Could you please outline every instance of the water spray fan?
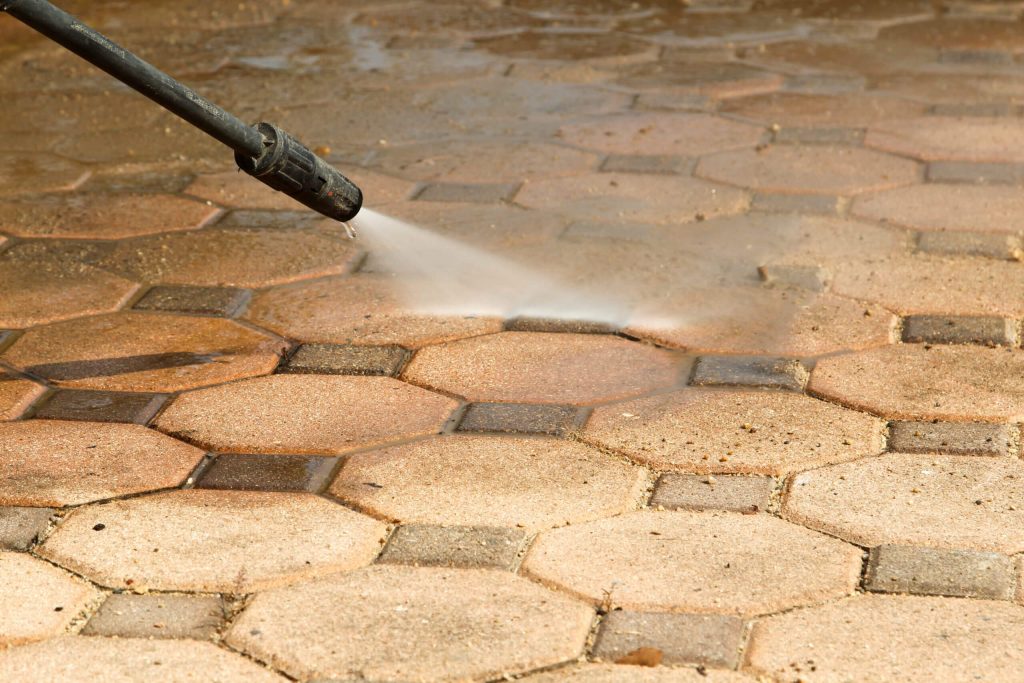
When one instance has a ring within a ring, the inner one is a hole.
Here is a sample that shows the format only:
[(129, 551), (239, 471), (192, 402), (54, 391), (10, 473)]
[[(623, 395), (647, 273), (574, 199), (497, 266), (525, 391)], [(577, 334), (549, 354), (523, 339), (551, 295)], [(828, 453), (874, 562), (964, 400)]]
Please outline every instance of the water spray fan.
[(362, 193), (356, 185), (303, 144), (274, 124), (263, 122), (251, 126), (201, 96), (46, 0), (0, 0), (0, 9), (94, 65), (232, 149), (239, 168), (270, 187), (287, 195), (320, 214), (344, 223), (354, 218), (362, 206)]

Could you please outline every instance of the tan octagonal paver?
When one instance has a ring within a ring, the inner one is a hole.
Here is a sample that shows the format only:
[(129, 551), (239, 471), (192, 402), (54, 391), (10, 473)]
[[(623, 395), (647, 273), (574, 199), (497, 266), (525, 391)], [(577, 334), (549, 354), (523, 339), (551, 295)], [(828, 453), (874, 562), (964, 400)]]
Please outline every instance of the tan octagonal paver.
[[(98, 601), (102, 594), (86, 582), (29, 555), (9, 552), (0, 552), (0, 601), (5, 606), (0, 612), (0, 654), (3, 647), (20, 644), (55, 636), (64, 631), (90, 603)], [(22, 680), (3, 676), (3, 667), (0, 663), (0, 680)]]
[(1024, 37), (1020, 34), (1018, 25), (1012, 21), (1004, 21), (978, 16), (974, 17), (958, 17), (954, 19), (937, 19), (903, 24), (884, 28), (880, 33), (879, 38), (887, 42), (904, 42), (929, 47), (961, 50), (1000, 51), (1015, 53), (1024, 52)]
[(168, 195), (126, 195), (81, 194), (72, 196), (35, 197), (31, 200), (0, 200), (0, 230), (23, 237), (46, 237), (100, 239), (114, 239), (170, 231), (195, 229), (201, 227), (218, 214), (218, 209), (189, 199)]
[(140, 591), (149, 589), (247, 593), (307, 578), (360, 567), (372, 561), (384, 540), (385, 525), (311, 494), (199, 490), (183, 490), (80, 508), (68, 517), (39, 549), (40, 554), (107, 587)]
[(458, 404), (453, 400), (386, 377), (275, 375), (192, 392), (179, 397), (155, 421), (156, 428), (210, 449), (223, 452), (338, 454), (357, 448), (399, 439), (438, 433)]
[(646, 311), (641, 305), (625, 330), (631, 334), (663, 345), (682, 348), (691, 352), (795, 356), (814, 356), (846, 349), (862, 349), (892, 344), (897, 318), (882, 307), (832, 295), (796, 291), (791, 288), (757, 288), (748, 286), (693, 290), (664, 306), (655, 305)]
[(893, 188), (914, 183), (919, 179), (920, 170), (917, 164), (911, 161), (863, 149), (828, 146), (775, 145), (761, 151), (747, 150), (728, 152), (706, 157), (699, 163), (696, 172), (700, 177), (767, 192), (851, 195), (869, 191)]
[(631, 458), (660, 469), (674, 469), (693, 472), (780, 474), (879, 453), (883, 448), (883, 421), (798, 394), (778, 392), (687, 390), (601, 407), (594, 412), (583, 433), (583, 440), (623, 453)]
[(608, 219), (660, 224), (676, 224), (741, 213), (749, 207), (748, 194), (735, 188), (720, 185), (689, 177), (615, 173), (600, 173), (547, 180), (543, 182), (525, 183), (515, 198), (516, 202), (531, 208), (554, 212), (578, 219), (603, 221)]
[(405, 371), (404, 376), (412, 382), (462, 395), (469, 400), (542, 403), (574, 403), (583, 404), (626, 397), (674, 384), (679, 378), (679, 361), (670, 353), (614, 337), (594, 335), (504, 332), (499, 334), (460, 341), (420, 350)]
[(255, 296), (245, 317), (261, 326), (292, 338), (307, 342), (360, 344), (368, 345), (395, 344), (413, 348), (502, 330), (502, 322), (495, 318), (421, 314), (402, 303), (403, 291), (389, 278), (379, 275), (361, 275), (356, 277), (324, 280), (270, 289)]
[(135, 281), (155, 283), (213, 286), (262, 287), (346, 272), (354, 267), (362, 253), (352, 242), (330, 237), (313, 230), (283, 230), (279, 229), (235, 230), (208, 229), (199, 231), (145, 237), (121, 242), (98, 265)]
[(45, 388), (37, 383), (0, 371), (0, 420), (13, 420), (20, 416), (33, 402), (37, 398), (45, 392)]
[(28, 683), (90, 683), (99, 680), (109, 683), (137, 683), (141, 681), (159, 681), (163, 683), (194, 683), (200, 681), (215, 681), (219, 683), (283, 683), (286, 679), (238, 655), (226, 651), (211, 643), (188, 640), (156, 640), (131, 638), (81, 637), (64, 637), (0, 652), (0, 679)]
[(527, 142), (523, 143), (512, 143), (489, 140), (475, 140), (438, 143), (424, 143), (392, 148), (382, 151), (374, 161), (374, 167), (398, 175), (419, 180), (459, 183), (506, 183), (538, 178), (566, 176), (590, 172), (596, 169), (601, 161), (599, 155), (552, 144)]
[(851, 212), (857, 216), (894, 225), (924, 230), (954, 230), (1009, 233), (1016, 234), (1020, 232), (1020, 217), (1024, 211), (1024, 199), (1016, 186), (939, 184), (924, 184), (858, 197), (852, 205)]
[(834, 466), (803, 473), (794, 478), (787, 496), (784, 510), (787, 517), (806, 525), (869, 547), (885, 544), (896, 544), (1015, 553), (1024, 551), (1024, 507), (1019, 504), (1024, 491), (1024, 466), (1019, 459), (954, 456), (893, 454)]
[(846, 595), (853, 591), (860, 573), (861, 555), (860, 549), (770, 516), (715, 512), (636, 512), (609, 519), (543, 532), (530, 550), (522, 566), (528, 574), (598, 604), (605, 602), (628, 610), (745, 614), (766, 613)]
[[(417, 443), (357, 454), (348, 459), (329, 492), (357, 506), (404, 523), (423, 523), (444, 525), (521, 527), (531, 531), (551, 526), (585, 521), (622, 512), (637, 505), (647, 479), (644, 471), (583, 445), (564, 440), (484, 436), (438, 437)], [(443, 495), (450, 503), (438, 506), (438, 495)]]
[(46, 154), (36, 154), (12, 152), (0, 153), (0, 195), (12, 195), (25, 193), (36, 195), (41, 192), (71, 191), (82, 185), (92, 173), (86, 166), (62, 157)]
[(686, 668), (655, 667), (651, 668), (626, 665), (604, 664), (586, 664), (581, 666), (561, 668), (527, 677), (522, 680), (532, 683), (620, 683), (627, 680), (631, 683), (755, 683), (756, 679), (746, 674), (732, 671), (705, 668), (701, 670)]
[(838, 683), (842, 681), (898, 681), (910, 683), (980, 679), (1011, 683), (1024, 681), (1024, 608), (1003, 602), (932, 597), (889, 596), (867, 594), (826, 605), (795, 611), (767, 619), (755, 625), (748, 655), (749, 667), (786, 683)]
[(0, 328), (24, 328), (75, 317), (115, 311), (125, 304), (138, 288), (137, 284), (94, 268), (84, 267), (68, 272), (49, 271), (36, 263), (0, 263), (0, 319)]
[(635, 155), (663, 155), (698, 156), (720, 151), (756, 145), (765, 133), (763, 128), (704, 114), (639, 113), (600, 118), (592, 122), (568, 125), (560, 129), (558, 136), (560, 140), (578, 147), (612, 153)]
[(865, 144), (871, 147), (931, 161), (942, 160), (956, 160), (976, 162), (1024, 162), (1024, 122), (1012, 117), (989, 118), (985, 117), (939, 117), (931, 116), (878, 123), (870, 128), (865, 139)]
[(276, 367), (284, 347), (281, 341), (226, 320), (125, 312), (61, 322), (27, 331), (2, 357), (7, 362), (66, 387), (127, 391), (169, 392), (269, 373)]
[(891, 347), (822, 359), (812, 373), (808, 387), (813, 392), (844, 404), (894, 419), (1004, 422), (1020, 420), (1024, 415), (1024, 387), (1016, 380), (1024, 370), (1024, 352), (974, 346), (951, 346), (900, 345)]
[(591, 608), (507, 573), (487, 570), (465, 570), (380, 566), (258, 595), (227, 634), (229, 644), (296, 677), (346, 679), (356, 676), (373, 681), (396, 680), (415, 682), (450, 680), (486, 680), (572, 660), (581, 655), (593, 615)]
[(106, 498), (181, 485), (202, 459), (203, 451), (138, 425), (38, 420), (0, 424), (0, 504), (22, 506), (49, 506), (76, 505)]
[(1024, 269), (1016, 262), (984, 260), (968, 257), (919, 255), (840, 260), (828, 266), (833, 276), (832, 289), (836, 294), (878, 303), (902, 314), (997, 315), (1016, 317), (1024, 315)]

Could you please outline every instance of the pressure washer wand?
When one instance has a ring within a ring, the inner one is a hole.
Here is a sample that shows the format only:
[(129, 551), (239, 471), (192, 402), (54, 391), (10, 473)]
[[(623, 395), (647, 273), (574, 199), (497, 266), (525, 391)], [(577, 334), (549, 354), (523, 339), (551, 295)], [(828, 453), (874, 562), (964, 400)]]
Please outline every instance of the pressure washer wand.
[(250, 126), (45, 0), (0, 0), (0, 9), (86, 60), (234, 150), (236, 163), (244, 171), (274, 189), (282, 192), (321, 214), (342, 222), (352, 219), (362, 207), (362, 192), (352, 182), (305, 146), (275, 125), (264, 122)]

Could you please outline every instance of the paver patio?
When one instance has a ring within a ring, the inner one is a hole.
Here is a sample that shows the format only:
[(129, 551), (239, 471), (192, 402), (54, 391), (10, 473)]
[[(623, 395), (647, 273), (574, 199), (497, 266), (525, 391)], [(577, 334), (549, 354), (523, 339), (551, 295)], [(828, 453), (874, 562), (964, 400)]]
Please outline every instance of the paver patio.
[[(64, 7), (245, 119), (274, 121), (309, 144), (363, 188), (367, 207), (485, 250), (434, 263), (429, 248), (393, 260), (368, 229), (358, 238), (236, 171), (228, 151), (0, 12), (0, 556), (0, 681), (423, 683), (428, 681), (630, 683), (1024, 682), (1024, 389), (1024, 2), (980, 0), (287, 0), (241, 3), (234, 0), (66, 0)], [(536, 296), (509, 312), (457, 305), (486, 300), (487, 276), (432, 311), (422, 306), (474, 258), (497, 278), (495, 254), (535, 269), (503, 292)], [(542, 304), (580, 301), (588, 305), (563, 317)]]

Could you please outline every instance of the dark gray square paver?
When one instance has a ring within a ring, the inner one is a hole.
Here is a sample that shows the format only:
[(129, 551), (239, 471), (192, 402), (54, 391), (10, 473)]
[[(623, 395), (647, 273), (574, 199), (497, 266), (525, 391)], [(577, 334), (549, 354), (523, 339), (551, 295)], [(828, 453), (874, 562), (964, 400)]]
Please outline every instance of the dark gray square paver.
[(517, 529), (477, 527), (446, 527), (430, 525), (404, 525), (397, 528), (379, 558), (382, 563), (407, 564), (431, 566), (486, 567), (505, 569), (514, 569), (526, 538), (525, 532)]
[(133, 307), (137, 310), (160, 311), (215, 315), (227, 317), (233, 315), (248, 301), (250, 294), (248, 290), (223, 287), (174, 286), (157, 286), (149, 290)]
[(1022, 254), (1022, 242), (1018, 236), (982, 233), (946, 231), (919, 233), (917, 244), (918, 251), (925, 253), (976, 256), (1005, 260), (1017, 260)]
[(649, 505), (669, 509), (704, 510), (723, 510), (748, 513), (762, 512), (768, 510), (775, 481), (770, 477), (730, 475), (702, 475), (679, 473), (668, 473), (660, 477)]
[(909, 316), (903, 320), (903, 341), (909, 343), (958, 344), (1015, 345), (1017, 337), (1016, 325), (1013, 321), (998, 317), (982, 316)]
[(908, 422), (895, 422), (890, 425), (889, 450), (893, 452), (910, 453), (927, 453), (961, 455), (1000, 456), (1015, 452), (1017, 447), (1016, 428), (1006, 425), (983, 423)]
[(836, 196), (820, 195), (786, 194), (756, 193), (752, 201), (751, 210), (776, 213), (807, 213), (833, 215), (837, 213), (841, 205), (841, 198)]
[(518, 184), (471, 184), (437, 183), (428, 185), (416, 195), (415, 199), (422, 201), (453, 202), (482, 203), (496, 203), (510, 200), (519, 188)]
[(1011, 599), (1014, 591), (1014, 564), (1011, 558), (998, 553), (887, 545), (871, 550), (865, 584), (869, 591), (993, 599)]
[(475, 403), (469, 405), (457, 429), (461, 432), (492, 432), (561, 435), (570, 431), (576, 426), (580, 412), (578, 408), (571, 406), (502, 403)]
[(217, 456), (203, 473), (196, 484), (196, 488), (261, 491), (306, 491), (317, 492), (326, 486), (337, 462), (336, 458), (315, 456), (287, 455), (227, 454)]
[(164, 395), (137, 393), (72, 390), (58, 390), (34, 414), (34, 418), (47, 419), (146, 424), (157, 412), (167, 399)]
[(278, 371), (284, 373), (389, 376), (396, 376), (410, 356), (409, 352), (398, 346), (364, 346), (321, 344), (303, 344)]
[(739, 356), (702, 356), (697, 359), (691, 384), (698, 386), (735, 386), (797, 390), (802, 390), (807, 381), (809, 373), (806, 368), (799, 360), (783, 358)]
[(687, 175), (692, 172), (696, 164), (696, 160), (686, 157), (670, 156), (621, 155), (613, 154), (608, 157), (601, 166), (601, 171), (608, 172), (666, 174), (682, 174)]
[(0, 507), (0, 549), (4, 550), (21, 551), (27, 550), (46, 529), (48, 521), (55, 510), (48, 508), (22, 507)]
[(224, 611), (220, 598), (214, 596), (171, 594), (112, 594), (82, 629), (82, 635), (139, 638), (183, 638), (206, 640), (214, 636), (224, 619)]
[(733, 616), (612, 611), (605, 618), (600, 627), (593, 650), (593, 657), (607, 661), (617, 661), (643, 648), (661, 651), (661, 664), (701, 664), (718, 667), (734, 668), (738, 664), (739, 651), (743, 638), (743, 620)]

